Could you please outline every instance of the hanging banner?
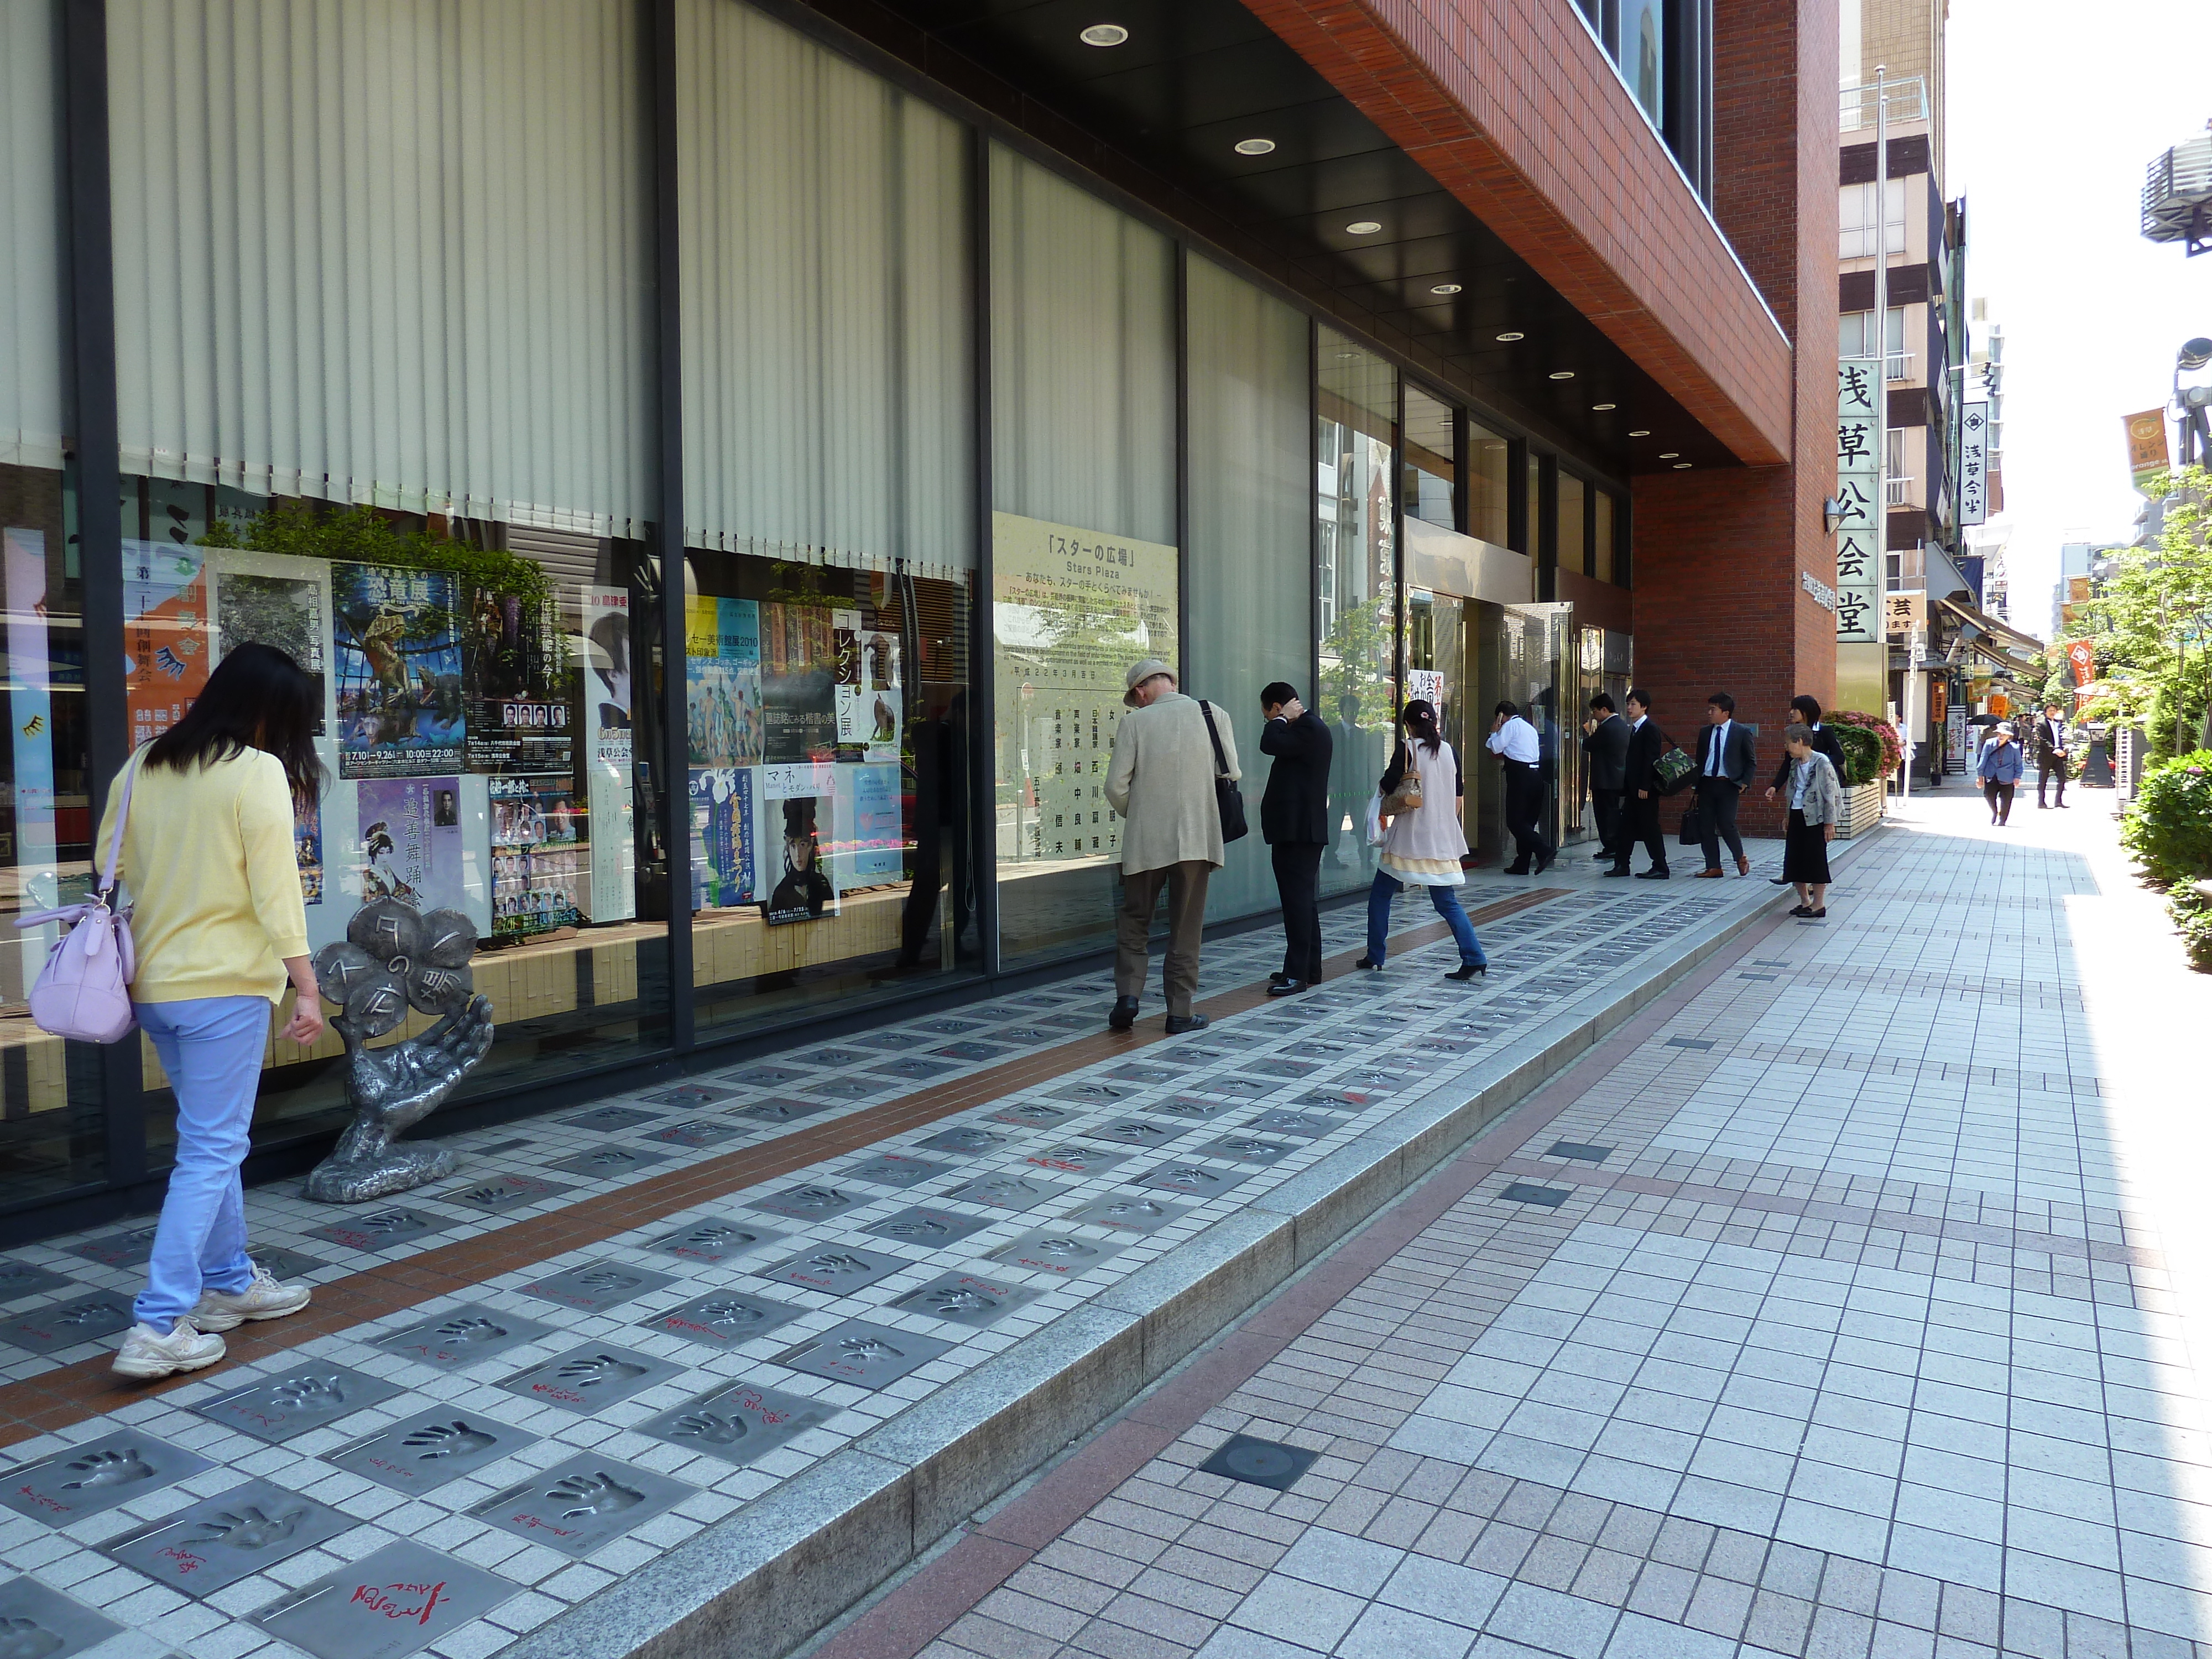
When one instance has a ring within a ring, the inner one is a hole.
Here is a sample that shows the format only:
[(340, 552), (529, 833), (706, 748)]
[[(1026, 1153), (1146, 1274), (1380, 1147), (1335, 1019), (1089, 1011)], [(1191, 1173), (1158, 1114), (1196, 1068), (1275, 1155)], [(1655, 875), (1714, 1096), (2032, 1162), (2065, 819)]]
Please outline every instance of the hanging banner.
[(1978, 526), (1986, 523), (1988, 507), (1987, 476), (1989, 406), (1985, 401), (1965, 404), (1961, 422), (1960, 523), (1963, 526)]
[(2124, 417), (2132, 487), (2142, 491), (2152, 478), (2170, 470), (2170, 456), (2165, 413), (2162, 409), (2145, 411)]
[(1875, 644), (1880, 641), (1878, 608), (1882, 577), (1881, 537), (1882, 514), (1876, 500), (1879, 485), (1876, 398), (1881, 384), (1878, 358), (1840, 360), (1838, 383), (1838, 499), (1842, 509), (1838, 529), (1836, 606), (1838, 641)]
[(2076, 688), (2087, 686), (2094, 678), (2095, 667), (2094, 647), (2087, 640), (2075, 641), (2067, 647), (2068, 659)]

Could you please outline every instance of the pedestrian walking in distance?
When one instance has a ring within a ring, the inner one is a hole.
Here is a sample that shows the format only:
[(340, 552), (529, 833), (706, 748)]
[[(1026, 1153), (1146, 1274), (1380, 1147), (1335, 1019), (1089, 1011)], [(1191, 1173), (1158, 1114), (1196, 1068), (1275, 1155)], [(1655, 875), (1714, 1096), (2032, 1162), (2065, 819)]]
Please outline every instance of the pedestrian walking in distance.
[(1532, 873), (1541, 875), (1557, 856), (1540, 824), (1544, 796), (1540, 739), (1535, 728), (1510, 700), (1497, 703), (1486, 747), (1499, 757), (1504, 771), (1506, 824), (1516, 843), (1516, 857), (1503, 873), (1516, 875)]
[(1589, 717), (1583, 723), (1583, 746), (1599, 845), (1595, 861), (1608, 863), (1620, 855), (1619, 839), (1623, 832), (1626, 771), (1630, 729), (1608, 694), (1600, 691), (1589, 700)]
[(1784, 875), (1796, 888), (1798, 902), (1790, 915), (1814, 920), (1826, 917), (1826, 894), (1831, 879), (1826, 846), (1833, 838), (1841, 804), (1841, 780), (1826, 756), (1814, 746), (1815, 735), (1808, 722), (1790, 725), (1784, 734), (1790, 805), (1785, 836)]
[(2038, 770), (2038, 807), (2045, 808), (2046, 786), (2055, 778), (2057, 788), (2054, 806), (2065, 809), (2064, 792), (2067, 781), (2067, 735), (2057, 703), (2047, 703), (2032, 727)]
[[(1802, 725), (1809, 730), (1814, 749), (1829, 760), (1840, 785), (1847, 772), (1842, 747), (1832, 731), (1821, 724), (1822, 708), (1816, 698), (1802, 693), (1791, 700), (1787, 714), (1788, 725), (1783, 736), (1786, 749), (1791, 729)], [(1778, 792), (1790, 785), (1792, 763), (1786, 751), (1764, 797), (1769, 801), (1775, 799)], [(1772, 885), (1791, 885), (1787, 875), (1772, 878)]]
[(2008, 826), (2008, 818), (2016, 786), (2024, 769), (2023, 756), (2012, 725), (2001, 723), (1995, 730), (1994, 738), (1984, 746), (1978, 769), (1990, 811), (1992, 825)]
[(1261, 807), (1261, 836), (1268, 844), (1283, 914), (1285, 950), (1283, 970), (1270, 976), (1270, 996), (1294, 994), (1321, 981), (1322, 936), (1316, 901), (1320, 864), (1329, 841), (1329, 781), (1334, 743), (1327, 724), (1303, 706), (1293, 686), (1278, 680), (1261, 692), (1263, 726), (1260, 749), (1273, 760)]
[[(1169, 1034), (1203, 1028), (1208, 1019), (1191, 1011), (1196, 987), (1206, 889), (1212, 871), (1225, 861), (1215, 777), (1241, 778), (1231, 723), (1226, 712), (1180, 693), (1174, 669), (1161, 659), (1146, 659), (1131, 666), (1126, 677), (1125, 714), (1115, 731), (1104, 794), (1121, 818), (1122, 898), (1117, 921), (1116, 1000), (1108, 1022), (1116, 1030), (1133, 1025), (1147, 969), (1150, 923), (1164, 887), (1168, 894), (1169, 939), (1164, 970)], [(1226, 768), (1217, 775), (1213, 743), (1218, 735)]]
[[(1414, 699), (1404, 706), (1398, 750), (1379, 786), (1388, 811), (1399, 802), (1385, 833), (1369, 900), (1366, 953), (1355, 965), (1378, 971), (1385, 963), (1391, 902), (1407, 885), (1422, 885), (1457, 943), (1461, 965), (1444, 977), (1463, 981), (1486, 972), (1487, 960), (1457, 893), (1466, 881), (1462, 862), (1468, 851), (1462, 820), (1463, 787), (1455, 751), (1442, 737), (1435, 708), (1425, 699)], [(1409, 786), (1417, 786), (1418, 805), (1408, 799)]]
[(1719, 878), (1724, 875), (1718, 848), (1724, 840), (1733, 857), (1739, 876), (1748, 876), (1751, 868), (1737, 827), (1737, 809), (1741, 793), (1748, 787), (1756, 772), (1755, 744), (1749, 729), (1733, 720), (1735, 699), (1723, 690), (1711, 695), (1707, 705), (1708, 728), (1701, 738), (1697, 790), (1701, 840), (1705, 865), (1698, 878)]
[(249, 1255), (240, 1180), (272, 1012), (289, 983), (296, 1003), (283, 1036), (310, 1044), (324, 1031), (294, 837), (295, 805), (312, 805), (324, 778), (312, 741), (321, 699), (317, 683), (284, 651), (249, 642), (231, 649), (179, 721), (139, 750), (110, 786), (96, 845), (111, 847), (126, 787), (131, 797), (121, 831), (120, 870), (136, 901), (131, 922), (137, 967), (131, 991), (138, 1024), (154, 1046), (175, 1098), (175, 1153), (142, 1292), (112, 1366), (124, 1376), (149, 1380), (204, 1368), (224, 1358), (223, 1330), (300, 1311), (311, 1299), (309, 1285), (280, 1283)]
[(1655, 765), (1674, 745), (1653, 719), (1648, 693), (1633, 689), (1626, 696), (1626, 714), (1630, 730), (1624, 773), (1626, 816), (1612, 867), (1602, 872), (1607, 877), (1629, 877), (1633, 848), (1641, 840), (1649, 852), (1651, 865), (1638, 878), (1666, 879), (1670, 875), (1658, 803), (1663, 789)]

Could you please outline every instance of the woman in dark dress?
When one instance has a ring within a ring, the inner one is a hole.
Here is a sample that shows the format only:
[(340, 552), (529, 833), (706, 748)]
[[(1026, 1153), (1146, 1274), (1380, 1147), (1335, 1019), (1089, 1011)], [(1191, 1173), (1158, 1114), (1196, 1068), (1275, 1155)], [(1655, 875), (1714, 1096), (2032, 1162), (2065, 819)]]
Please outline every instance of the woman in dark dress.
[(1831, 879), (1826, 844), (1832, 839), (1841, 805), (1841, 786), (1828, 758), (1815, 748), (1812, 728), (1802, 724), (1790, 726), (1785, 732), (1790, 808), (1786, 833), (1784, 877), (1794, 885), (1799, 901), (1790, 915), (1816, 919), (1826, 917), (1826, 890)]

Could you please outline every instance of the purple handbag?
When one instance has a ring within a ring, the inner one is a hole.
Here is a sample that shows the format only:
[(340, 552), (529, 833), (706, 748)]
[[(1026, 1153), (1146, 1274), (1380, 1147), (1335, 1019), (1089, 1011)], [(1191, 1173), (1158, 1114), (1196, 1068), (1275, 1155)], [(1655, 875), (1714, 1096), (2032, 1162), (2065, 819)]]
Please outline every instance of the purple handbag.
[(27, 1000), (33, 1021), (45, 1032), (68, 1039), (109, 1044), (127, 1036), (137, 1027), (128, 988), (135, 975), (135, 950), (127, 909), (118, 913), (112, 905), (118, 863), (139, 761), (135, 758), (125, 783), (98, 892), (88, 901), (15, 918), (18, 929), (58, 922), (69, 930), (52, 946)]

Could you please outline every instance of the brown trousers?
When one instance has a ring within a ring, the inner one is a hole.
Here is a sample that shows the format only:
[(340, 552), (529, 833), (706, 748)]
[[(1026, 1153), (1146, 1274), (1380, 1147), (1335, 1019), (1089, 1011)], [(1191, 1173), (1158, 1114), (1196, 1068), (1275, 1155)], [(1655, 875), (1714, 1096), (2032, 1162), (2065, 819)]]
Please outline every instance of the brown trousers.
[(1169, 939), (1163, 971), (1169, 1015), (1188, 1016), (1198, 981), (1200, 952), (1207, 886), (1212, 866), (1200, 860), (1182, 861), (1160, 868), (1122, 875), (1122, 899), (1117, 919), (1116, 993), (1119, 997), (1140, 997), (1146, 975), (1151, 923), (1163, 886), (1168, 892)]

